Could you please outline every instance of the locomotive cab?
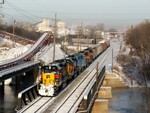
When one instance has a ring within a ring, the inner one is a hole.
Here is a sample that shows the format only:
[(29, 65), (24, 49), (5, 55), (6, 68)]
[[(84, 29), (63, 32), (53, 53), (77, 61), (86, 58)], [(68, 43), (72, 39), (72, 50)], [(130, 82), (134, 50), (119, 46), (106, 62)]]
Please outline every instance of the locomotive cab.
[(43, 66), (42, 69), (41, 80), (40, 85), (39, 94), (43, 96), (54, 96), (54, 94), (58, 91), (64, 81), (65, 82), (67, 80), (67, 76), (66, 67), (65, 68), (62, 64), (58, 63), (55, 62), (55, 63), (50, 64), (46, 66)]
[(86, 66), (88, 66), (89, 65), (91, 61), (90, 58), (90, 54), (88, 50), (83, 51), (79, 52), (85, 55), (84, 56), (86, 62)]
[(72, 78), (75, 73), (74, 71), (75, 69), (75, 65), (73, 60), (69, 58), (66, 58), (67, 68), (68, 75), (70, 79)]
[(75, 54), (71, 55), (70, 54), (67, 58), (72, 60), (74, 68), (74, 76), (76, 76), (77, 75), (79, 70), (78, 71), (77, 58), (76, 59)]
[(94, 53), (92, 49), (93, 48), (89, 48), (85, 49), (85, 55), (88, 62), (89, 63), (91, 63), (94, 59)]

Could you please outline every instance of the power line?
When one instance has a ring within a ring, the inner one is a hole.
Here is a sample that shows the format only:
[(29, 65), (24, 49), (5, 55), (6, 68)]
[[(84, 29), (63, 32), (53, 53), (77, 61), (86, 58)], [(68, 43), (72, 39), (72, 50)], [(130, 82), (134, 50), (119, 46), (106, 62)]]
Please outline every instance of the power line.
[(14, 15), (10, 15), (6, 13), (3, 13), (5, 19), (5, 17), (6, 17), (12, 20), (23, 21), (19, 18), (16, 18), (12, 16)]
[[(54, 18), (45, 17), (34, 15), (30, 13), (28, 13), (28, 12), (17, 7), (11, 3), (7, 1), (8, 4), (6, 5), (8, 5), (15, 10), (23, 15), (27, 18), (29, 19), (29, 18), (34, 22), (36, 23), (36, 21), (32, 19), (32, 18), (28, 16), (29, 14), (30, 15), (36, 18), (42, 19), (45, 18), (52, 20), (54, 20)], [(28, 14), (27, 16), (26, 14), (27, 14)]]
[(13, 9), (21, 14), (28, 19), (31, 19), (31, 21), (35, 22), (37, 22), (30, 17), (31, 16), (26, 15), (26, 12), (25, 12), (21, 9), (12, 4), (6, 0), (7, 5), (11, 7)]

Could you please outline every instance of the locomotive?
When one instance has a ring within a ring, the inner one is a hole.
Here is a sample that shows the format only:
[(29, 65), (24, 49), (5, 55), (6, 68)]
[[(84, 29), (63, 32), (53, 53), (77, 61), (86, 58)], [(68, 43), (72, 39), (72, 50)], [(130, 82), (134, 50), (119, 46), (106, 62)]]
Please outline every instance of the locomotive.
[(78, 76), (81, 72), (93, 62), (103, 51), (109, 47), (109, 45), (108, 43), (106, 47), (106, 43), (101, 43), (92, 48), (90, 47), (84, 50), (74, 54), (70, 55), (63, 59), (57, 60), (47, 65), (42, 66), (41, 71), (40, 83), (40, 87), (39, 87), (38, 91), (41, 96), (55, 96), (55, 94), (57, 94), (59, 90), (65, 87), (67, 83), (68, 82), (72, 79), (73, 79)]

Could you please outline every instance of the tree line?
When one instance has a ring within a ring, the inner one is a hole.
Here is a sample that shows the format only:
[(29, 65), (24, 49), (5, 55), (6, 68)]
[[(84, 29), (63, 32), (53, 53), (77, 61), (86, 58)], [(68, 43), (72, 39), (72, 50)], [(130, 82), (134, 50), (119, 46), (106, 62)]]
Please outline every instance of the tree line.
[[(26, 38), (32, 40), (36, 40), (43, 34), (33, 31), (35, 30), (30, 30), (30, 31), (22, 27), (16, 26), (15, 27), (15, 35), (20, 36), (24, 38)], [(0, 30), (8, 32), (13, 34), (13, 25), (0, 25)]]
[(127, 30), (126, 37), (126, 43), (129, 45), (130, 49), (130, 55), (133, 56), (138, 56), (139, 59), (140, 57), (140, 61), (135, 63), (137, 63), (138, 66), (142, 68), (139, 68), (139, 70), (143, 76), (145, 82), (147, 98), (147, 113), (150, 113), (150, 102), (149, 98), (150, 96), (149, 89), (147, 85), (147, 81), (150, 80), (150, 43), (149, 45), (150, 39), (150, 21), (148, 20), (145, 21), (135, 26), (131, 26), (131, 28)]

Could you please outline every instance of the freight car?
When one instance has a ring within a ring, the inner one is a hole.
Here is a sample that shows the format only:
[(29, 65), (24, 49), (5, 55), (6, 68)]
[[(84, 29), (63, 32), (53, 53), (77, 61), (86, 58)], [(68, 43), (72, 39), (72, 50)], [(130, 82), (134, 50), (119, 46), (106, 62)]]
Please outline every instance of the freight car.
[(54, 96), (58, 91), (60, 89), (66, 85), (70, 80), (74, 78), (78, 75), (88, 66), (106, 49), (110, 47), (103, 43), (101, 43), (92, 48), (88, 48), (83, 51), (76, 53), (72, 55), (70, 55), (66, 58), (59, 60), (53, 62), (47, 65), (42, 67), (41, 74), (41, 78), (40, 87), (38, 91), (41, 96)]

